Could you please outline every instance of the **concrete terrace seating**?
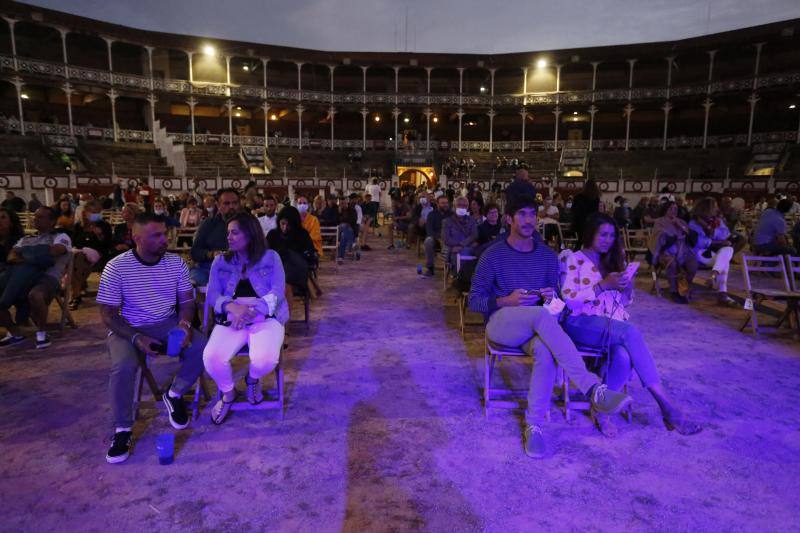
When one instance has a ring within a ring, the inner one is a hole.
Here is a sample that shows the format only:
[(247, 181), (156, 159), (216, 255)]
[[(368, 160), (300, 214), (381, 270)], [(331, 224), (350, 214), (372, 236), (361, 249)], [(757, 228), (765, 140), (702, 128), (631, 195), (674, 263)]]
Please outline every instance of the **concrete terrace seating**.
[[(282, 176), (285, 170), (287, 177), (318, 177), (341, 178), (345, 176), (353, 178), (362, 176), (365, 169), (380, 169), (385, 177), (390, 177), (392, 173), (393, 152), (362, 151), (362, 161), (350, 163), (347, 158), (348, 151), (315, 149), (305, 149), (301, 150), (271, 147), (269, 153), (273, 163), (273, 174)], [(287, 166), (288, 157), (293, 157), (294, 165), (292, 169)]]
[(41, 137), (33, 135), (24, 136), (16, 135), (0, 135), (0, 172), (23, 172), (26, 167), (28, 172), (35, 173), (54, 174), (65, 173), (64, 169), (58, 161), (47, 154), (42, 146)]
[(751, 155), (749, 149), (724, 148), (708, 150), (680, 150), (662, 151), (658, 150), (618, 151), (592, 151), (589, 156), (589, 175), (596, 178), (614, 178), (620, 176), (620, 169), (624, 178), (632, 177), (646, 179), (653, 178), (656, 173), (658, 177), (681, 179), (689, 178), (689, 169), (693, 178), (704, 176), (709, 177), (724, 178), (728, 170), (732, 178), (743, 176)]
[(491, 177), (494, 172), (496, 179), (507, 178), (512, 179), (516, 171), (509, 166), (496, 170), (496, 160), (498, 156), (505, 157), (507, 161), (516, 159), (521, 163), (526, 163), (530, 177), (540, 177), (546, 175), (551, 175), (557, 170), (561, 152), (547, 151), (505, 152), (470, 152), (464, 151), (460, 152), (456, 151), (440, 151), (436, 153), (435, 160), (437, 171), (447, 162), (448, 158), (453, 157), (459, 161), (463, 158), (467, 160), (472, 159), (476, 166), (471, 172), (471, 177), (476, 179), (484, 177)]
[(238, 147), (234, 147), (214, 145), (198, 145), (194, 146), (188, 144), (184, 145), (187, 166), (186, 171), (187, 176), (204, 177), (214, 177), (218, 176), (228, 177), (249, 175), (249, 171), (240, 157)]
[(95, 141), (85, 141), (80, 144), (80, 148), (83, 153), (87, 169), (90, 174), (112, 174), (112, 161), (114, 174), (129, 176), (174, 176), (173, 170), (166, 162), (154, 145), (149, 143), (138, 143)]

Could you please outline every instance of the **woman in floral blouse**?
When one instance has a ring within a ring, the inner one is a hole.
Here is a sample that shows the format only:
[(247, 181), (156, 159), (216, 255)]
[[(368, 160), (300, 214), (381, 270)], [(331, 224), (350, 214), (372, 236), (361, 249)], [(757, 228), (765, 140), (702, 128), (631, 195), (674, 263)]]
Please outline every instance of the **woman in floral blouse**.
[[(653, 357), (638, 328), (629, 322), (625, 307), (631, 303), (633, 294), (633, 273), (626, 273), (625, 256), (615, 221), (608, 215), (596, 212), (587, 218), (582, 235), (582, 247), (580, 251), (562, 256), (561, 271), (562, 294), (571, 313), (564, 323), (564, 329), (576, 345), (598, 349), (607, 349), (610, 357), (606, 376), (608, 388), (619, 392), (627, 382), (632, 368), (637, 372), (644, 386), (653, 396), (660, 408), (665, 426), (684, 435), (690, 435), (701, 431), (701, 427), (687, 419), (668, 397), (662, 385)], [(595, 416), (595, 423), (605, 436), (615, 436), (616, 429), (607, 416)]]

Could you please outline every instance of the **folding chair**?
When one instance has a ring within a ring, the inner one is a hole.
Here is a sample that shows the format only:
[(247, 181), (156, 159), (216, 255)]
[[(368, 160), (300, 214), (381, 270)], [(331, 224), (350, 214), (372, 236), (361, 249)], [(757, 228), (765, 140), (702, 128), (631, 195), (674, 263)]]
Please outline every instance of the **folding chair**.
[(321, 232), (323, 253), (327, 251), (332, 252), (333, 257), (335, 258), (338, 250), (339, 242), (339, 236), (338, 227), (325, 226), (320, 228), (320, 234)]
[(519, 348), (500, 345), (491, 342), (485, 334), (484, 339), (485, 352), (484, 361), (484, 386), (483, 390), (484, 400), (484, 416), (488, 418), (491, 408), (509, 408), (513, 409), (523, 407), (529, 389), (497, 388), (492, 387), (492, 377), (496, 362), (501, 362), (503, 357), (530, 357)]
[[(588, 397), (573, 398), (570, 389), (570, 380), (563, 368), (558, 366), (557, 380), (562, 386), (562, 390), (559, 398), (563, 409), (565, 418), (567, 422), (571, 421), (571, 412), (576, 410), (587, 411), (591, 411), (591, 404)], [(601, 381), (605, 381), (605, 376), (607, 368), (608, 360), (606, 352), (602, 350), (590, 347), (578, 346), (578, 349), (585, 362), (588, 359), (594, 360), (595, 364), (599, 363), (603, 364), (600, 374)], [(629, 404), (623, 415), (629, 424), (632, 420), (632, 406)], [(623, 387), (623, 391), (626, 395), (628, 391), (627, 382)]]
[[(789, 283), (784, 258), (780, 256), (772, 257), (742, 255), (742, 267), (746, 291), (745, 311), (749, 308), (749, 314), (738, 331), (743, 331), (751, 323), (754, 335), (759, 335), (759, 329), (757, 315), (757, 308), (763, 301), (770, 300), (785, 303), (785, 308), (781, 316), (773, 326), (761, 326), (779, 328), (788, 320), (790, 327), (797, 318), (798, 301), (800, 301), (800, 292), (793, 290)], [(778, 275), (778, 287), (755, 287), (751, 277), (752, 272), (774, 273)]]
[(649, 250), (647, 244), (650, 237), (650, 229), (631, 229), (625, 228), (622, 233), (625, 250), (628, 262), (635, 260), (636, 256), (640, 254), (645, 257)]
[[(466, 325), (478, 325), (477, 323), (473, 324), (467, 324), (466, 317), (468, 298), (468, 292), (460, 291), (457, 300), (459, 311), (459, 327), (462, 338), (464, 337), (465, 329)], [(456, 259), (456, 276), (461, 270), (462, 262), (469, 261), (477, 261), (477, 256), (463, 256), (459, 254)], [(480, 324), (483, 324), (482, 320)]]
[[(155, 410), (159, 409), (158, 405), (162, 400), (163, 392), (150, 368), (150, 360), (145, 354), (137, 352), (139, 363), (135, 377), (133, 405), (134, 419), (138, 417), (139, 409), (144, 406)], [(202, 373), (194, 386), (193, 399), (190, 405), (193, 420), (198, 419), (200, 398), (201, 394), (206, 402), (211, 399), (206, 390), (204, 377)], [(145, 381), (153, 396), (153, 403), (142, 401), (144, 385)]]
[[(283, 420), (284, 416), (284, 375), (282, 366), (283, 360), (283, 348), (281, 348), (277, 364), (274, 371), (276, 380), (276, 386), (275, 390), (264, 390), (264, 400), (258, 404), (254, 405), (245, 400), (240, 400), (234, 403), (231, 407), (232, 412), (233, 411), (277, 409), (280, 419)], [(204, 298), (202, 321), (202, 330), (209, 339), (213, 326), (213, 303), (208, 301), (208, 298)], [(249, 357), (249, 347), (245, 346), (235, 355), (238, 357)], [(199, 395), (200, 393), (199, 388), (195, 395), (195, 403), (199, 402)]]

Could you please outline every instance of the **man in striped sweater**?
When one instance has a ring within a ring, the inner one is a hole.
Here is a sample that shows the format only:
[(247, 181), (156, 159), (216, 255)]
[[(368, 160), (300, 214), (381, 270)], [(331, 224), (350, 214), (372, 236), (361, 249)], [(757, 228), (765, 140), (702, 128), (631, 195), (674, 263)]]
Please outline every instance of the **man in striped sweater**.
[(482, 254), (473, 278), (469, 298), (469, 308), (484, 315), (489, 342), (510, 347), (520, 348), (533, 357), (533, 370), (528, 395), (524, 441), (525, 452), (529, 457), (540, 458), (546, 456), (547, 448), (542, 429), (548, 411), (556, 374), (556, 362), (564, 369), (571, 380), (589, 397), (593, 410), (604, 413), (617, 413), (631, 402), (630, 397), (607, 389), (597, 376), (588, 371), (574, 344), (562, 329), (556, 316), (540, 305), (557, 295), (559, 280), (559, 265), (556, 254), (547, 247), (536, 231), (537, 207), (534, 197), (523, 194), (509, 198), (506, 214), (510, 228), (508, 237), (493, 244)]

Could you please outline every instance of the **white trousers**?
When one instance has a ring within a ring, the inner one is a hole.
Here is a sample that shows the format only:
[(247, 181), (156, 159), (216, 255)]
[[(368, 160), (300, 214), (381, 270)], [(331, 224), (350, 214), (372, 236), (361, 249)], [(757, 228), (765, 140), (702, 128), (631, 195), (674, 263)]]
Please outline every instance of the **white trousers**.
[(249, 377), (256, 379), (263, 377), (273, 371), (278, 362), (284, 338), (284, 326), (274, 319), (269, 319), (264, 322), (256, 323), (238, 330), (225, 326), (215, 325), (203, 353), (203, 359), (206, 371), (216, 383), (220, 391), (227, 392), (233, 389), (235, 385), (233, 373), (230, 361), (242, 348), (246, 344), (248, 345), (250, 362)]
[(706, 266), (711, 265), (712, 270), (718, 272), (717, 281), (719, 292), (727, 292), (727, 280), (731, 261), (734, 254), (734, 248), (725, 246), (716, 252), (711, 252), (711, 257), (706, 257), (699, 253), (697, 254), (698, 262)]

